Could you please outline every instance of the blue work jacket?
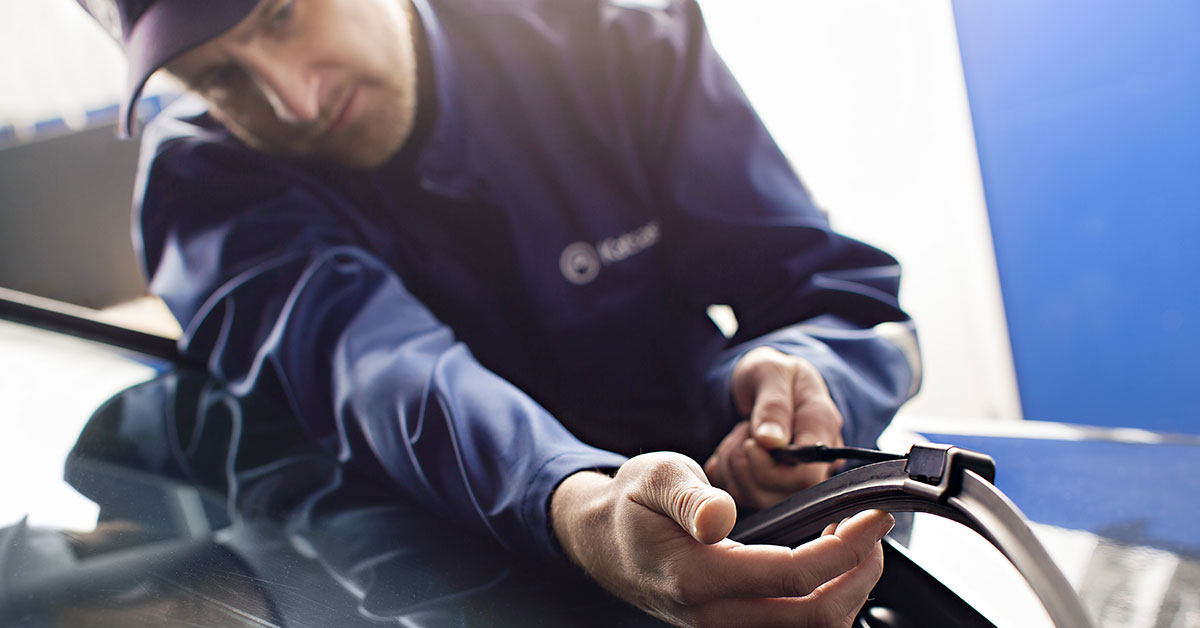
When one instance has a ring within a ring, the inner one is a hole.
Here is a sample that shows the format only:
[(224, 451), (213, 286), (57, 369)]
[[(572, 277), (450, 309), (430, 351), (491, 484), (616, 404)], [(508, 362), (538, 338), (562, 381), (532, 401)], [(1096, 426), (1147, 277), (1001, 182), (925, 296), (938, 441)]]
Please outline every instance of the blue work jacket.
[[(359, 172), (271, 157), (248, 149), (186, 98), (150, 123), (144, 133), (134, 232), (152, 287), (182, 324), (181, 348), (237, 390), (261, 389), (287, 400), (313, 438), (431, 510), (487, 533), (514, 551), (562, 560), (546, 518), (549, 495), (564, 477), (581, 469), (615, 467), (635, 453), (668, 448), (703, 460), (740, 418), (730, 400), (729, 379), (736, 358), (755, 346), (769, 345), (811, 361), (821, 371), (845, 420), (846, 443), (869, 446), (916, 385), (912, 357), (877, 330), (880, 322), (912, 327), (897, 303), (899, 267), (890, 255), (833, 232), (712, 47), (698, 9), (691, 0), (626, 3), (609, 0), (416, 0), (431, 65), (423, 83), (436, 98), (436, 113), (421, 141), (381, 168)], [(728, 304), (739, 319), (738, 333), (728, 340), (705, 314), (711, 304)]]

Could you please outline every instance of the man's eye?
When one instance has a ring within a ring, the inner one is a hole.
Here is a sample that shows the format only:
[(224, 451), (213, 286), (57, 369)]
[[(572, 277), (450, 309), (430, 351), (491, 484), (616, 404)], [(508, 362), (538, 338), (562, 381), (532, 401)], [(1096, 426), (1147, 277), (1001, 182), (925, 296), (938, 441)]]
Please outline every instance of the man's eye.
[(232, 65), (224, 65), (212, 70), (207, 77), (206, 84), (215, 87), (219, 87), (227, 85), (233, 81), (237, 70)]
[(292, 17), (294, 6), (294, 0), (285, 0), (281, 4), (277, 6), (269, 16), (269, 24), (274, 27), (285, 24)]
[(202, 79), (196, 85), (201, 93), (211, 93), (217, 91), (229, 89), (238, 80), (241, 70), (232, 64), (226, 64), (214, 68), (205, 74)]

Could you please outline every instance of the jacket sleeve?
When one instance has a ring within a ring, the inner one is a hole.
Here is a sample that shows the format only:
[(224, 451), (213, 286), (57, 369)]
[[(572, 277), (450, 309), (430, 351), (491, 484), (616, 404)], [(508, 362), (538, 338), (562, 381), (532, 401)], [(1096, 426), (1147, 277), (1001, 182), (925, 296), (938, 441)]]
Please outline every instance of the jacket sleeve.
[[(900, 266), (889, 254), (834, 232), (825, 214), (816, 206), (710, 42), (699, 10), (693, 0), (673, 0), (657, 10), (610, 8), (610, 15), (631, 56), (622, 62), (638, 80), (627, 83), (646, 146), (664, 213), (663, 235), (672, 283), (697, 309), (720, 303), (732, 307), (739, 323), (737, 334), (710, 364), (700, 365), (710, 406), (734, 415), (729, 385), (734, 364), (750, 349), (764, 344), (812, 362), (822, 374), (845, 420), (844, 437), (848, 445), (871, 446), (899, 407), (917, 391), (921, 374), (914, 324), (898, 305)], [(778, 80), (790, 80), (784, 70)]]
[(488, 534), (513, 551), (554, 562), (564, 560), (548, 525), (548, 497), (563, 478), (580, 469), (618, 467), (625, 458), (584, 445), (527, 395), (481, 366), (463, 344), (419, 302), (367, 241), (371, 230), (324, 188), (275, 164), (228, 146), (185, 139), (163, 143), (144, 172), (138, 219), (141, 251), (153, 291), (164, 299), (184, 328), (180, 344), (184, 354), (207, 361), (208, 369), (237, 393), (256, 389), (285, 398), (308, 432), (342, 459), (395, 486), (402, 494), (462, 526)]

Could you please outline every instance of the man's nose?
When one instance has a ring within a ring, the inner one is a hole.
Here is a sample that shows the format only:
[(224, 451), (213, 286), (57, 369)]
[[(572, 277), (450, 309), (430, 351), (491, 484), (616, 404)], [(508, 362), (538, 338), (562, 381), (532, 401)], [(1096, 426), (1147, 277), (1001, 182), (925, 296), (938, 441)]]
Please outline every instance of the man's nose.
[(248, 50), (245, 54), (245, 62), (254, 80), (280, 121), (288, 124), (299, 125), (311, 123), (317, 120), (321, 113), (319, 75), (313, 71), (303, 57), (292, 54), (284, 54), (280, 51)]

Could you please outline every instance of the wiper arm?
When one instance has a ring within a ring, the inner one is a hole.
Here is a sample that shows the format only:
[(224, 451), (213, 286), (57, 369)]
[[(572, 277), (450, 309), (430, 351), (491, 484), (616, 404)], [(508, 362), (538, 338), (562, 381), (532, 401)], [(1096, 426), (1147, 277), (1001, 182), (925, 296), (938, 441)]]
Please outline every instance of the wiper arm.
[(871, 449), (848, 447), (831, 447), (821, 444), (814, 445), (796, 445), (770, 450), (769, 453), (776, 463), (785, 464), (793, 464), (819, 462), (831, 462), (850, 459), (877, 462), (905, 459), (905, 455), (897, 454)]

